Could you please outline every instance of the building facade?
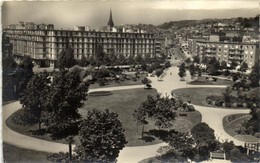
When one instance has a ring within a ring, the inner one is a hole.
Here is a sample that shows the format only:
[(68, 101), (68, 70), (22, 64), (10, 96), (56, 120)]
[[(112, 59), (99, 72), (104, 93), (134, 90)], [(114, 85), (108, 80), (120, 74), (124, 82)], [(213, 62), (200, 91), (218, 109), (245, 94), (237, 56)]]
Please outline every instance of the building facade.
[(143, 56), (148, 55), (153, 58), (157, 53), (161, 52), (158, 41), (157, 42), (154, 34), (142, 32), (129, 32), (122, 30), (113, 31), (114, 25), (112, 18), (112, 14), (110, 11), (110, 16), (108, 24), (108, 31), (95, 31), (88, 28), (82, 27), (74, 27), (74, 30), (55, 30), (53, 24), (46, 25), (42, 24), (38, 25), (31, 22), (29, 23), (20, 22), (19, 24), (15, 25), (11, 25), (7, 28), (3, 30), (4, 35), (9, 38), (10, 42), (13, 46), (13, 55), (18, 58), (27, 55), (31, 57), (36, 63), (42, 67), (56, 67), (58, 57), (64, 47), (68, 42), (74, 51), (74, 55), (75, 59), (81, 59), (82, 56), (90, 57), (94, 55), (97, 47), (99, 44), (103, 46), (104, 52), (107, 53), (113, 52), (116, 54), (122, 54), (126, 57), (134, 57), (140, 54)]
[(212, 57), (214, 57), (221, 62), (223, 61), (227, 62), (228, 65), (233, 61), (239, 64), (239, 65), (244, 62), (247, 63), (249, 68), (251, 68), (258, 61), (259, 55), (259, 49), (256, 44), (244, 43), (239, 43), (221, 42), (201, 41), (197, 41), (196, 44), (196, 54), (200, 56), (201, 60), (203, 56)]

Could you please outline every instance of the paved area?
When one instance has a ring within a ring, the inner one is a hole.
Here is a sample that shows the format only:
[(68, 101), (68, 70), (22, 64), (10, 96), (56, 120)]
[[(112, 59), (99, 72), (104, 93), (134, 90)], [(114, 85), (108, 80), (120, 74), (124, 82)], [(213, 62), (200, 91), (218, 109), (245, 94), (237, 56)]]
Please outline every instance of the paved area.
[[(21, 108), (20, 102), (15, 102), (10, 104), (3, 106), (3, 138), (4, 142), (20, 147), (40, 151), (49, 152), (53, 152), (68, 151), (68, 146), (65, 144), (57, 143), (38, 139), (23, 135), (16, 132), (8, 128), (5, 123), (6, 119), (13, 113)], [(212, 108), (200, 106), (195, 105), (195, 109), (199, 111), (202, 115), (202, 121), (207, 123), (210, 127), (214, 129), (217, 137), (221, 140), (233, 140), (236, 145), (240, 145), (244, 143), (236, 140), (230, 136), (224, 131), (222, 123), (222, 119), (227, 115), (231, 114), (244, 113), (248, 113), (249, 109), (240, 110), (230, 109)], [(191, 85), (187, 84), (191, 79), (188, 74), (185, 81), (180, 81), (178, 74), (178, 67), (170, 67), (163, 78), (162, 81), (158, 81), (157, 77), (149, 77), (152, 81), (152, 86), (160, 93), (164, 96), (171, 96), (171, 91), (175, 89), (181, 88), (192, 87), (225, 87), (213, 85), (207, 86)], [(122, 150), (121, 150), (118, 158), (118, 162), (123, 163), (135, 163), (147, 158), (151, 157), (156, 156), (157, 152), (156, 152), (159, 147), (166, 145), (165, 143), (161, 143), (155, 145), (132, 147), (126, 147)], [(101, 88), (90, 90), (90, 91), (108, 91), (130, 89), (139, 88), (143, 88), (143, 85), (135, 85), (133, 86), (125, 86), (115, 87)]]

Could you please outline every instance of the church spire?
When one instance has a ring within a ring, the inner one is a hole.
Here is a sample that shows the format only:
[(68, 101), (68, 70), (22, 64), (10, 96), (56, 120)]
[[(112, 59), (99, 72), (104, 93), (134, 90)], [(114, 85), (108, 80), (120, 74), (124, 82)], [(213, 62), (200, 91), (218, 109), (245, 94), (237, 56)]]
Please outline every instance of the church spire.
[(110, 15), (109, 20), (107, 24), (107, 26), (111, 28), (114, 27), (114, 23), (112, 17), (112, 12), (110, 8)]

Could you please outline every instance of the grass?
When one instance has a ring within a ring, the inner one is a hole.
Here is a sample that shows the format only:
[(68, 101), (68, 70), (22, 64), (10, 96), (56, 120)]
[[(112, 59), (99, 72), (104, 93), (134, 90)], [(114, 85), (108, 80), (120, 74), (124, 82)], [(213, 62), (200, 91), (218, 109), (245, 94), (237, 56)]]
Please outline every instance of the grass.
[(50, 153), (36, 151), (25, 149), (18, 147), (5, 143), (3, 143), (3, 154), (4, 162), (10, 163), (21, 162), (25, 162), (29, 163), (29, 162), (33, 163), (37, 162), (38, 163), (42, 162), (43, 163), (52, 163), (52, 162), (47, 160), (47, 155)]
[[(159, 140), (155, 140), (152, 142), (145, 142), (144, 140), (140, 140), (141, 136), (141, 126), (139, 126), (137, 131), (137, 126), (135, 121), (133, 117), (134, 110), (138, 109), (141, 103), (142, 102), (146, 99), (147, 95), (152, 94), (150, 95), (154, 95), (158, 92), (154, 89), (144, 89), (140, 88), (138, 89), (131, 89), (125, 90), (113, 91), (113, 94), (109, 96), (101, 96), (99, 97), (89, 96), (87, 101), (85, 103), (85, 107), (82, 109), (80, 109), (80, 113), (84, 116), (86, 115), (88, 110), (95, 108), (101, 110), (109, 109), (110, 111), (118, 113), (120, 121), (121, 121), (125, 130), (125, 132), (126, 138), (128, 142), (127, 146), (131, 146), (144, 145), (152, 144), (160, 142)], [(155, 127), (151, 124), (149, 124), (145, 126), (145, 130), (153, 129)]]
[(250, 119), (251, 117), (251, 115), (245, 115), (238, 118), (230, 122), (229, 123), (228, 117), (233, 115), (229, 115), (225, 117), (224, 117), (222, 121), (223, 125), (223, 127), (226, 133), (227, 133), (231, 136), (234, 137), (234, 136), (238, 134), (235, 131), (237, 125), (242, 123), (242, 122)]
[[(176, 89), (171, 92), (177, 95), (181, 95), (181, 97), (185, 100), (190, 100), (191, 102), (192, 103), (196, 105), (207, 106), (212, 107), (212, 105), (207, 104), (206, 101), (206, 97), (211, 94), (217, 95), (221, 95), (225, 88), (183, 88), (179, 89)], [(183, 93), (183, 97), (182, 95)]]
[(233, 81), (222, 79), (217, 79), (217, 81), (208, 81), (207, 82), (206, 77), (201, 76), (197, 78), (198, 79), (190, 82), (188, 83), (191, 85), (229, 85), (233, 84)]
[[(148, 94), (153, 95), (157, 94), (157, 91), (154, 89), (147, 89), (139, 88), (137, 89), (130, 89), (126, 90), (112, 91), (112, 94), (108, 96), (88, 96), (88, 100), (84, 102), (84, 107), (78, 110), (82, 116), (86, 116), (88, 110), (95, 108), (101, 110), (105, 110), (107, 107), (110, 111), (118, 113), (120, 119), (122, 123), (125, 130), (126, 140), (127, 138), (128, 144), (125, 146), (136, 146), (149, 145), (159, 143), (163, 141), (155, 137), (151, 137), (145, 133), (146, 139), (141, 139), (141, 134), (142, 126), (138, 126), (134, 120), (133, 115), (134, 110), (138, 108), (140, 105), (146, 98)], [(11, 120), (14, 115), (19, 114), (23, 114), (23, 109), (21, 109), (9, 117), (6, 123), (10, 128), (22, 134), (50, 141), (63, 142), (65, 141), (62, 139), (56, 140), (49, 135), (51, 134), (36, 135), (32, 132), (38, 129), (38, 124), (28, 125), (22, 126), (13, 124)], [(179, 131), (183, 131), (188, 132), (193, 126), (201, 121), (201, 114), (196, 111), (194, 112), (187, 112), (187, 117), (177, 117), (173, 124), (173, 129)], [(145, 126), (145, 132), (149, 132), (151, 130), (157, 129), (152, 122)], [(75, 139), (77, 143), (77, 135)]]

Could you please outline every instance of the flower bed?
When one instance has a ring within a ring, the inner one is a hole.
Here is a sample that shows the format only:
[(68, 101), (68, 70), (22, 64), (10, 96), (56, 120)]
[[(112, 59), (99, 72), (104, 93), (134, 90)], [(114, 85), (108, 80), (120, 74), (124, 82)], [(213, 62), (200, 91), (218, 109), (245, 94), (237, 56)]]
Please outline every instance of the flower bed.
[(232, 115), (231, 115), (227, 117), (227, 121), (230, 123), (239, 118), (248, 114), (234, 114)]
[(89, 95), (92, 96), (105, 96), (110, 95), (113, 93), (109, 91), (96, 91), (94, 92), (90, 92)]

